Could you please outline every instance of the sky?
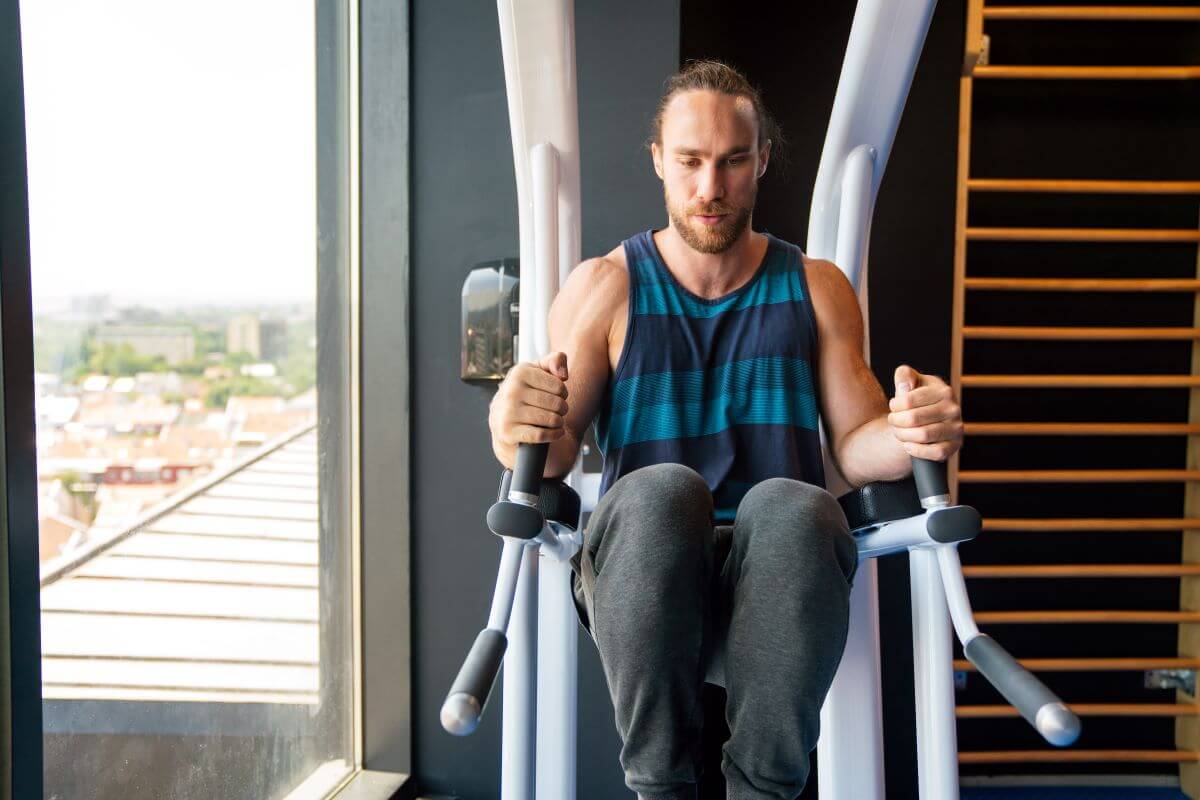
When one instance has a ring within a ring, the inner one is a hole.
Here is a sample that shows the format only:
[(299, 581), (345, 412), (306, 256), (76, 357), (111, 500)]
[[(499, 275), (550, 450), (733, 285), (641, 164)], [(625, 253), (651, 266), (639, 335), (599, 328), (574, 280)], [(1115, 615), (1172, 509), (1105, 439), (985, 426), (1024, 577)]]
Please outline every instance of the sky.
[(155, 302), (166, 305), (314, 301), (316, 268), (314, 3), (295, 0), (22, 0), (20, 6), (26, 117), (34, 311), (56, 307), (70, 294), (109, 293), (116, 303)]

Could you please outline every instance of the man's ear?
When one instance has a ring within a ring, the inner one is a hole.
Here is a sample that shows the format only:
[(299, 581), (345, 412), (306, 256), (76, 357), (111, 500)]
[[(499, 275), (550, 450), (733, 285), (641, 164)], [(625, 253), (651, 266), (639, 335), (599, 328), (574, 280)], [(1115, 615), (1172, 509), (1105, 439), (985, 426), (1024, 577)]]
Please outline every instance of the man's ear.
[(765, 173), (769, 160), (772, 142), (769, 138), (760, 150), (758, 156), (758, 166), (757, 177), (762, 178)]
[(662, 160), (662, 150), (658, 142), (651, 142), (651, 151), (653, 166), (656, 173), (660, 180), (664, 179)]

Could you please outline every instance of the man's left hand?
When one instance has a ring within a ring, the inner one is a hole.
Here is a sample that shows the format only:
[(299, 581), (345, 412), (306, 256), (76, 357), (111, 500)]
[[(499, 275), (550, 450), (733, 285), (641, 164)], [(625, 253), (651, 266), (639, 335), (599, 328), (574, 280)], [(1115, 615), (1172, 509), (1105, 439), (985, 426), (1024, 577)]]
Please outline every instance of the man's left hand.
[(963, 439), (963, 426), (960, 407), (950, 386), (937, 376), (923, 375), (908, 365), (902, 365), (895, 370), (894, 380), (897, 395), (889, 401), (890, 413), (887, 418), (893, 433), (910, 456), (939, 461), (946, 460), (961, 448)]

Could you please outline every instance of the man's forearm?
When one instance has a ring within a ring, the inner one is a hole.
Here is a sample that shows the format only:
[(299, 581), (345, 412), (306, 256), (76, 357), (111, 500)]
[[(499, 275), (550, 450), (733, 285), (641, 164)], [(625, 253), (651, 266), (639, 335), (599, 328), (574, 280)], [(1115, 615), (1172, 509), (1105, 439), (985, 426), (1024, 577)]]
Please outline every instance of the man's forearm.
[(897, 480), (905, 477), (911, 473), (911, 460), (903, 445), (894, 435), (886, 414), (871, 420), (847, 434), (834, 453), (838, 467), (844, 477), (852, 486), (857, 487), (873, 481), (886, 480)]

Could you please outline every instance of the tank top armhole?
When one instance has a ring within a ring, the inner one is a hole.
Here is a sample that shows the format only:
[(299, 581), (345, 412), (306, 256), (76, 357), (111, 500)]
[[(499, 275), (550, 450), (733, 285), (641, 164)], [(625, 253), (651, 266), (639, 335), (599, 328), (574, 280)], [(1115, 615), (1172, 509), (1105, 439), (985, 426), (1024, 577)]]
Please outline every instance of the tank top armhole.
[(803, 252), (798, 246), (794, 246), (793, 255), (797, 265), (797, 271), (804, 295), (804, 304), (806, 308), (806, 317), (810, 331), (810, 339), (812, 350), (812, 359), (814, 364), (819, 353), (819, 337), (814, 305), (809, 283), (807, 279), (807, 269), (805, 264)]
[(635, 307), (637, 282), (634, 255), (630, 250), (630, 240), (626, 240), (623, 244), (629, 285), (627, 295), (627, 316), (625, 336), (618, 362), (609, 381), (609, 392), (619, 380), (626, 364), (631, 350), (636, 318)]

